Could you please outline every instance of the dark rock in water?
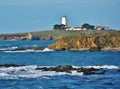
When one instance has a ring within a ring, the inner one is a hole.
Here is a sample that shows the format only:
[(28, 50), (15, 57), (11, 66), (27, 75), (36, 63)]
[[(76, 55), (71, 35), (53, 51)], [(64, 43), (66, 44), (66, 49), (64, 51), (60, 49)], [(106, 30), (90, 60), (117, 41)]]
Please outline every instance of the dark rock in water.
[(50, 68), (51, 71), (61, 72), (65, 72), (70, 73), (71, 70), (73, 70), (73, 67), (70, 65), (65, 65), (67, 66), (63, 66), (51, 67)]
[(120, 72), (120, 69), (118, 69), (118, 72)]
[(27, 48), (17, 48), (10, 51), (19, 51), (32, 50), (42, 50), (46, 47), (31, 47)]
[(4, 64), (0, 65), (0, 67), (17, 67), (24, 66), (26, 65), (22, 65), (10, 64)]
[(78, 67), (77, 72), (83, 72), (84, 76), (85, 75), (98, 74), (105, 74), (106, 71), (101, 69), (89, 68), (79, 68)]
[(88, 68), (82, 68), (84, 67), (78, 68), (74, 68), (70, 65), (66, 65), (64, 66), (58, 65), (60, 66), (52, 67), (48, 67), (50, 68), (45, 67), (41, 68), (36, 68), (35, 70), (49, 71), (61, 72), (72, 73), (72, 71), (83, 72), (84, 75), (99, 74), (105, 74), (106, 71), (102, 69)]
[(63, 66), (59, 65), (61, 66), (52, 67), (46, 68), (48, 67), (38, 68), (34, 69), (36, 70), (49, 71), (64, 72), (66, 72), (70, 73), (70, 70), (73, 70), (73, 67), (69, 65)]
[(23, 69), (21, 70), (19, 71), (26, 71)]
[[(48, 71), (62, 72), (71, 73), (73, 72), (71, 71), (77, 71), (79, 74), (79, 72), (83, 72), (84, 75), (99, 74), (105, 74), (106, 71), (102, 69), (88, 68), (82, 68), (84, 67), (78, 68), (74, 68), (70, 65), (66, 65), (64, 66), (58, 65), (60, 66), (52, 67), (45, 67), (39, 68), (39, 67), (34, 70)], [(26, 65), (22, 65), (10, 64), (3, 64), (1, 65), (0, 66), (1, 67), (7, 67), (5, 68), (12, 67), (17, 67), (24, 66)], [(25, 71), (24, 68), (23, 70), (19, 70), (21, 71)], [(119, 69), (119, 71), (120, 71), (120, 70)]]
[(97, 47), (92, 47), (88, 50), (91, 51), (96, 51), (101, 50)]
[(120, 72), (120, 65), (117, 71)]
[(37, 68), (34, 70), (40, 70), (45, 71), (49, 71), (49, 68), (45, 67), (41, 68)]
[(11, 50), (12, 51), (20, 51), (27, 50), (27, 48), (18, 48)]
[(78, 67), (77, 72), (83, 72), (84, 76), (85, 75), (95, 74), (96, 69), (92, 68), (85, 68), (81, 67), (83, 68), (79, 68)]

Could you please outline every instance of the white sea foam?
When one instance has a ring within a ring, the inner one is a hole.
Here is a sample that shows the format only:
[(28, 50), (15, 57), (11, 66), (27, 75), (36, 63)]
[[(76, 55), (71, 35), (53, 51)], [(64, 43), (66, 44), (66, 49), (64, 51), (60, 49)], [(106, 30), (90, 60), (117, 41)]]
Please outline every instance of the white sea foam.
[(4, 51), (2, 52), (9, 53), (21, 53), (32, 52), (36, 52), (33, 50), (26, 50), (14, 51), (8, 50), (10, 51)]
[(79, 72), (79, 73), (76, 71), (72, 71), (72, 74), (70, 75), (78, 76), (83, 75), (83, 72)]
[(54, 51), (54, 50), (47, 48), (46, 48), (42, 50), (44, 51), (42, 52), (50, 51)]
[(120, 67), (120, 66), (110, 65), (99, 65), (95, 66), (72, 66), (75, 68), (80, 68), (81, 67), (86, 68), (90, 68), (101, 69), (99, 68), (108, 69), (119, 69)]
[(6, 72), (14, 71), (18, 71), (25, 70), (30, 71), (28, 70), (33, 70), (38, 67), (35, 65), (30, 65), (32, 66), (27, 66), (15, 67), (7, 67), (9, 68), (5, 67), (1, 67), (0, 70), (1, 71), (8, 71)]
[(15, 53), (19, 52), (23, 53), (28, 52), (49, 52), (54, 51), (54, 50), (47, 48), (46, 48), (42, 50), (31, 50), (29, 49), (25, 50), (13, 51), (4, 51), (2, 52), (11, 53)]
[(8, 74), (6, 73), (0, 73), (0, 77), (8, 76)]
[(10, 47), (13, 49), (19, 48), (16, 46), (14, 47)]
[(102, 66), (86, 66), (86, 68), (92, 68), (101, 69), (99, 68), (108, 69), (119, 69), (119, 67), (118, 66), (110, 65), (104, 65)]
[(1, 51), (8, 50), (5, 48), (0, 48)]

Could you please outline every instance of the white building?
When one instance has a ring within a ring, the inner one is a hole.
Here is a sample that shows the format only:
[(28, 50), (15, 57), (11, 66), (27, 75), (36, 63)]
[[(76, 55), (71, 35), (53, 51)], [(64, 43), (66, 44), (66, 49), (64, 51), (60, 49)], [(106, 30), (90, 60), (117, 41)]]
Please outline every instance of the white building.
[(65, 25), (67, 28), (67, 20), (66, 16), (63, 16), (62, 19), (62, 23), (61, 24)]
[(72, 30), (70, 31), (75, 30), (73, 31), (77, 30), (75, 31), (79, 30), (77, 31), (82, 30), (84, 30), (80, 27), (67, 27), (66, 30)]

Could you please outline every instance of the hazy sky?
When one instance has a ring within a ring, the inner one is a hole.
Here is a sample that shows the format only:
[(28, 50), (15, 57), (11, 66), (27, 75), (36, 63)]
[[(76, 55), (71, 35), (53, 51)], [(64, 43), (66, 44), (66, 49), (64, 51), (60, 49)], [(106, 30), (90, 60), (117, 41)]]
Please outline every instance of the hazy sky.
[(36, 31), (45, 30), (49, 30), (53, 28), (53, 25), (58, 23), (59, 25), (61, 22), (61, 17), (63, 16), (67, 16), (69, 26), (80, 26), (84, 23), (88, 23), (94, 25), (108, 26), (109, 27), (115, 29), (120, 29), (120, 0), (0, 0), (0, 33), (7, 33), (26, 32)]

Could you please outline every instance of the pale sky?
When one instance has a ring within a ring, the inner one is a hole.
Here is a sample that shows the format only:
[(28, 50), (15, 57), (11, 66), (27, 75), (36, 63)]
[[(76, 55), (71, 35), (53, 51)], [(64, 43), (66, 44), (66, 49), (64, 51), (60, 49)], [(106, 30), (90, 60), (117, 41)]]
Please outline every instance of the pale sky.
[(50, 30), (52, 29), (54, 24), (61, 24), (61, 17), (63, 16), (67, 16), (68, 24), (70, 26), (80, 26), (84, 23), (88, 23), (92, 25), (103, 26), (107, 26), (113, 29), (117, 29), (120, 30), (120, 0), (0, 0), (0, 33), (13, 33), (26, 32), (37, 31), (46, 30)]

